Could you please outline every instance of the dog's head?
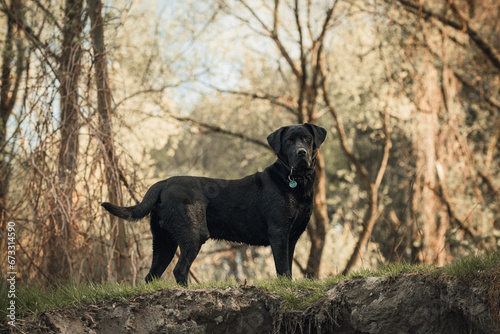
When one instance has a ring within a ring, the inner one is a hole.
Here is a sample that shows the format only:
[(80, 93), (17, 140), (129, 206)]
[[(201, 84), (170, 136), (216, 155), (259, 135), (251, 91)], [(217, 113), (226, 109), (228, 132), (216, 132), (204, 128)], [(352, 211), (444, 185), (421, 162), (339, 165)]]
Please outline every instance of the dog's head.
[(308, 123), (301, 125), (295, 125), (283, 127), (274, 132), (267, 137), (267, 141), (278, 157), (287, 165), (295, 170), (300, 170), (312, 168), (319, 148), (325, 139), (327, 132), (324, 128)]

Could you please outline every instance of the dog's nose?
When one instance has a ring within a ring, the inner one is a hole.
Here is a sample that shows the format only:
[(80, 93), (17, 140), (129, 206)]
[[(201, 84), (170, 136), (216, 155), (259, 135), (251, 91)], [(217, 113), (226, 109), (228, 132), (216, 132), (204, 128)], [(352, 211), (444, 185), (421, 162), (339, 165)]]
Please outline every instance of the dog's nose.
[(299, 148), (296, 152), (298, 156), (301, 156), (302, 157), (306, 155), (307, 151), (303, 148)]

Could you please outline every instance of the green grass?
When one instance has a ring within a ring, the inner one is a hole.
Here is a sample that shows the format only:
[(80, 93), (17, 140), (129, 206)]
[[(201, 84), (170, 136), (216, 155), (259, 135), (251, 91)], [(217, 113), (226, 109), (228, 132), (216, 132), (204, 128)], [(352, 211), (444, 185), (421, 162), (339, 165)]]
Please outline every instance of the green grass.
[(396, 277), (403, 274), (425, 274), (435, 277), (444, 277), (455, 278), (461, 281), (467, 281), (475, 279), (481, 271), (490, 271), (495, 273), (495, 275), (500, 275), (500, 251), (488, 252), (483, 255), (472, 255), (461, 258), (446, 266), (439, 268), (428, 264), (393, 263), (382, 266), (377, 271), (363, 270), (353, 272), (347, 276), (339, 275), (333, 276), (322, 280), (308, 279), (303, 279), (293, 280), (281, 278), (259, 281), (254, 284), (263, 289), (281, 296), (286, 299), (284, 307), (294, 309), (305, 309), (313, 303), (326, 297), (326, 292), (336, 284), (346, 279), (376, 277)]
[[(500, 274), (500, 251), (486, 253), (482, 255), (473, 255), (462, 258), (442, 268), (438, 268), (428, 265), (401, 263), (383, 266), (375, 271), (362, 270), (354, 272), (347, 276), (337, 275), (320, 280), (314, 279), (293, 279), (279, 278), (258, 281), (253, 284), (260, 288), (285, 298), (284, 308), (293, 309), (304, 309), (316, 301), (326, 297), (326, 291), (336, 284), (346, 279), (373, 277), (396, 277), (402, 274), (425, 274), (435, 277), (444, 277), (455, 278), (461, 281), (474, 280), (482, 271), (491, 271), (495, 275)], [(37, 316), (47, 310), (72, 307), (86, 303), (98, 304), (107, 301), (126, 301), (135, 296), (155, 291), (161, 289), (179, 287), (174, 281), (157, 280), (147, 284), (141, 284), (135, 287), (125, 283), (83, 284), (85, 283), (61, 285), (50, 288), (41, 288), (36, 286), (24, 287), (18, 287), (16, 294), (16, 316), (20, 318), (30, 315)], [(189, 289), (208, 289), (235, 287), (239, 285), (230, 280), (191, 285)], [(7, 287), (6, 280), (2, 278), (0, 285), (0, 324), (5, 321), (7, 302)]]
[(193, 284), (188, 287), (190, 289), (223, 289), (231, 287), (235, 287), (239, 285), (231, 279), (226, 279), (228, 280), (220, 281), (212, 281), (210, 282)]
[(144, 284), (134, 287), (125, 283), (87, 284), (82, 283), (78, 284), (64, 285), (60, 285), (54, 288), (42, 289), (39, 287), (29, 287), (21, 290), (18, 297), (16, 304), (21, 312), (31, 310), (40, 310), (42, 311), (55, 308), (70, 307), (76, 306), (85, 303), (91, 303), (96, 304), (105, 301), (119, 300), (124, 301), (136, 295), (152, 292), (156, 290), (175, 286), (175, 284), (167, 281), (163, 282), (158, 281), (151, 284)]
[(497, 275), (500, 275), (500, 251), (492, 251), (482, 255), (476, 254), (460, 258), (451, 264), (441, 268), (442, 272), (447, 275), (458, 279), (462, 281), (473, 279), (483, 271), (489, 271), (496, 272)]
[[(45, 311), (53, 309), (74, 307), (86, 303), (91, 303), (96, 304), (106, 301), (125, 301), (134, 296), (152, 292), (160, 289), (176, 287), (176, 283), (171, 281), (158, 280), (148, 284), (142, 284), (135, 287), (126, 283), (111, 283), (99, 284), (91, 283), (61, 284), (54, 287), (46, 288), (42, 288), (38, 286), (32, 286), (19, 288), (16, 292), (16, 317), (20, 318), (30, 314), (37, 316)], [(5, 310), (9, 301), (7, 298), (7, 286), (4, 279), (0, 284), (1, 299), (0, 300), (0, 323), (4, 322), (6, 315)]]
[(285, 298), (285, 302), (284, 307), (291, 309), (304, 309), (316, 301), (324, 298), (328, 285), (325, 281), (303, 278), (305, 279), (291, 279), (278, 277), (270, 280), (263, 280), (255, 282), (255, 286), (259, 287), (269, 292), (276, 294)]

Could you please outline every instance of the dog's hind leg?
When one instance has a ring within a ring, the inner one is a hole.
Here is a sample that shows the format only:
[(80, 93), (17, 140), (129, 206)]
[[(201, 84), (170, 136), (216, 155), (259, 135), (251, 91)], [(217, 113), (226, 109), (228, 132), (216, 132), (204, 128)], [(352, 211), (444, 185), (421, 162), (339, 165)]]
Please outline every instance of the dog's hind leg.
[(159, 221), (159, 217), (153, 213), (151, 215), (151, 227), (153, 238), (153, 261), (149, 272), (145, 278), (146, 282), (150, 282), (154, 279), (159, 279), (172, 260), (178, 247), (176, 242), (169, 232), (160, 226)]
[(184, 286), (188, 286), (188, 278), (189, 270), (197, 255), (201, 247), (201, 242), (196, 242), (198, 243), (194, 243), (187, 245), (180, 245), (180, 256), (178, 261), (175, 267), (173, 272), (177, 283)]
[(176, 217), (177, 219), (175, 226), (175, 237), (178, 243), (180, 250), (180, 256), (173, 272), (176, 279), (177, 283), (187, 287), (189, 270), (191, 266), (198, 254), (203, 243), (204, 243), (210, 238), (206, 220), (206, 205), (202, 202), (195, 202), (197, 203), (189, 204), (179, 205)]

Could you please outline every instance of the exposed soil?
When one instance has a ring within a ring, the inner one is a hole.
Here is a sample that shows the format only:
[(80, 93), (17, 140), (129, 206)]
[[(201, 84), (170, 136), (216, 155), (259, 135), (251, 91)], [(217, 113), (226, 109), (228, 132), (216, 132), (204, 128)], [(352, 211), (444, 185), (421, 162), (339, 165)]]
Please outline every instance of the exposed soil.
[[(487, 334), (500, 333), (500, 279), (496, 276), (464, 283), (447, 279), (431, 278), (424, 275), (403, 275), (395, 278), (363, 278), (347, 280), (332, 287), (327, 293), (327, 297), (302, 310), (292, 310), (285, 307), (284, 298), (255, 287), (189, 290), (185, 289), (168, 289), (137, 297), (127, 302), (107, 302), (100, 305), (84, 305), (80, 307), (46, 312), (36, 320), (26, 319), (10, 332), (19, 333), (175, 333), (388, 333), (482, 333)], [(300, 291), (302, 295), (308, 291)]]

